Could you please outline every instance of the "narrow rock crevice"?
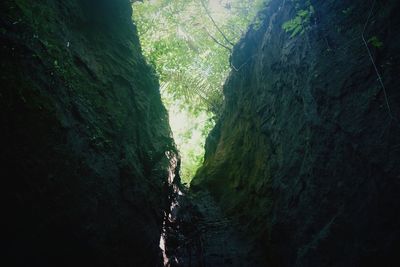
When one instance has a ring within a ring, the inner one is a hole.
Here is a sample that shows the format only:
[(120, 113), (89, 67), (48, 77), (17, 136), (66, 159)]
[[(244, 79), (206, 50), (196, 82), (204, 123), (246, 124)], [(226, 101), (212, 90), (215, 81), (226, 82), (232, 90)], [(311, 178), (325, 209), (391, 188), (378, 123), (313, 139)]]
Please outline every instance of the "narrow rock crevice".
[(131, 1), (125, 0), (41, 0), (3, 0), (0, 4), (0, 111), (1, 139), (0, 167), (5, 208), (3, 215), (4, 262), (9, 266), (194, 266), (207, 267), (236, 266), (307, 267), (400, 266), (397, 253), (400, 246), (400, 89), (399, 71), (400, 61), (400, 2), (396, 0), (377, 1), (313, 0), (271, 0), (265, 5), (248, 31), (234, 48), (229, 62), (232, 70), (224, 86), (224, 105), (216, 125), (207, 138), (204, 163), (191, 182), (190, 190), (182, 187), (179, 176), (180, 160), (168, 123), (168, 114), (161, 101), (157, 75), (144, 58), (135, 26), (132, 22)]

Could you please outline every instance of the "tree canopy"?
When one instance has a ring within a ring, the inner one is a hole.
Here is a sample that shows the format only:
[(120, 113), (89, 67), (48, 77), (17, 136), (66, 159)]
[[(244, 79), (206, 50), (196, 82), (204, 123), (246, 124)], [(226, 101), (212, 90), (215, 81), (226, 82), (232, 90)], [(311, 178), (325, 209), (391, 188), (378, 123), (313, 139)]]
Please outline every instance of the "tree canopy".
[(233, 44), (237, 42), (255, 16), (257, 11), (266, 0), (150, 0), (133, 3), (133, 17), (139, 32), (143, 51), (149, 63), (153, 65), (159, 76), (163, 101), (169, 111), (172, 130), (182, 158), (182, 170), (181, 174), (183, 182), (189, 182), (202, 162), (204, 151), (204, 139), (213, 125), (214, 118), (220, 113), (223, 101), (222, 86), (230, 69), (229, 58)]

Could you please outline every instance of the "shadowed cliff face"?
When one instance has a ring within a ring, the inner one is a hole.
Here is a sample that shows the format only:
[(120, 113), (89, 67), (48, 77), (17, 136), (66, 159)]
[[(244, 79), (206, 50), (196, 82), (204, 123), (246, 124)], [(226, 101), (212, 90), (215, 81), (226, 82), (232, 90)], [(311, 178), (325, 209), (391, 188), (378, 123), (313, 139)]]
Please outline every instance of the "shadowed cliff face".
[(7, 209), (2, 220), (6, 222), (5, 249), (6, 260), (11, 260), (13, 266), (155, 266), (161, 262), (161, 255), (158, 248), (164, 211), (169, 207), (168, 169), (170, 164), (165, 152), (172, 158), (176, 155), (168, 124), (167, 114), (161, 102), (156, 79), (152, 69), (147, 66), (142, 56), (136, 30), (131, 21), (131, 8), (128, 0), (100, 1), (79, 0), (65, 1), (48, 0), (38, 1), (1, 1), (0, 37), (1, 45), (1, 62), (0, 123), (2, 128), (1, 149), (1, 167), (2, 187), (5, 191)]
[[(250, 238), (254, 240), (254, 248), (264, 253), (269, 266), (395, 266), (400, 237), (399, 229), (400, 157), (400, 84), (398, 75), (400, 62), (399, 1), (377, 1), (368, 20), (372, 2), (358, 1), (295, 1), (273, 1), (259, 15), (260, 20), (235, 47), (232, 58), (233, 70), (224, 87), (225, 107), (223, 114), (207, 139), (205, 163), (192, 182), (192, 189), (206, 188), (211, 192), (225, 212), (238, 220)], [(299, 10), (313, 10), (311, 18), (303, 23), (302, 29), (287, 32), (282, 29), (283, 24), (299, 15)], [(365, 39), (386, 87), (387, 101), (361, 35), (366, 24)]]

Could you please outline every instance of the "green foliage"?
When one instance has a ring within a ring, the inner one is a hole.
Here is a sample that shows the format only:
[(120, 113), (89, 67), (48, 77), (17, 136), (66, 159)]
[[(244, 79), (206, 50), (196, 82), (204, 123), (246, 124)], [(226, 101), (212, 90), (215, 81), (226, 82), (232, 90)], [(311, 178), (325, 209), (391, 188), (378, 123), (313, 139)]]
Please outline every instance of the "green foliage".
[(188, 106), (193, 110), (207, 110), (217, 114), (221, 106), (222, 93), (221, 87), (229, 71), (229, 51), (215, 41), (212, 37), (225, 46), (231, 46), (224, 39), (207, 15), (211, 15), (228, 40), (235, 44), (254, 17), (257, 9), (264, 0), (229, 1), (223, 6), (216, 5), (215, 1), (208, 1), (207, 12), (200, 1), (164, 0), (158, 1), (146, 1), (142, 3), (135, 3), (133, 7), (135, 20), (137, 25), (144, 53), (159, 75), (163, 90), (174, 99), (184, 100), (184, 104)]
[(134, 2), (133, 7), (133, 17), (139, 33), (143, 51), (149, 63), (153, 65), (159, 76), (163, 101), (170, 113), (171, 127), (174, 133), (174, 137), (180, 151), (182, 160), (182, 176), (184, 181), (189, 182), (196, 170), (202, 163), (204, 151), (203, 147), (205, 138), (213, 125), (213, 117), (218, 115), (221, 111), (223, 101), (222, 86), (230, 69), (229, 62), (230, 51), (232, 47), (231, 43), (236, 43), (253, 19), (260, 6), (265, 4), (265, 0), (235, 0), (225, 1), (223, 5), (217, 1), (209, 0), (160, 0), (154, 1)]
[(368, 44), (369, 43), (373, 46), (377, 48), (379, 48), (383, 47), (383, 43), (377, 36), (373, 36), (368, 40)]
[(309, 1), (307, 1), (307, 5), (304, 9), (299, 9), (299, 5), (297, 2), (296, 7), (297, 11), (296, 16), (292, 19), (283, 23), (282, 28), (287, 32), (291, 34), (290, 37), (292, 38), (299, 34), (301, 35), (305, 33), (305, 32), (310, 26), (310, 22), (312, 17), (314, 13), (315, 12), (313, 7)]

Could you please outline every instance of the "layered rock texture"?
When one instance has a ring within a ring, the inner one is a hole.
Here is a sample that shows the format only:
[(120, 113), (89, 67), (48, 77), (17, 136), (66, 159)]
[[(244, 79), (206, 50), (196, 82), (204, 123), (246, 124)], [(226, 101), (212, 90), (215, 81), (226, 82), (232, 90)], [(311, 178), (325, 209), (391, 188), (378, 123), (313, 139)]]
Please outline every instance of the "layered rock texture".
[(72, 0), (68, 1), (50, 0), (37, 1), (19, 0), (1, 0), (0, 22), (1, 60), (0, 71), (1, 87), (0, 96), (1, 152), (0, 157), (3, 194), (7, 208), (1, 215), (7, 227), (2, 227), (3, 253), (2, 262), (7, 261), (7, 266), (158, 266), (162, 261), (159, 245), (164, 211), (169, 208), (169, 190), (168, 178), (174, 171), (169, 161), (177, 156), (168, 124), (167, 114), (160, 100), (158, 83), (153, 71), (146, 63), (142, 55), (135, 27), (132, 23), (130, 0)]
[[(263, 252), (268, 266), (397, 266), (399, 262), (397, 254), (400, 243), (400, 91), (399, 68), (400, 64), (399, 1), (332, 1), (272, 1), (260, 14), (255, 24), (235, 47), (231, 60), (233, 69), (224, 87), (225, 103), (223, 114), (207, 139), (205, 163), (192, 182), (192, 189), (207, 189), (215, 197), (225, 213), (237, 219), (240, 226), (254, 242), (254, 249)], [(378, 79), (377, 70), (381, 76), (384, 88)]]

